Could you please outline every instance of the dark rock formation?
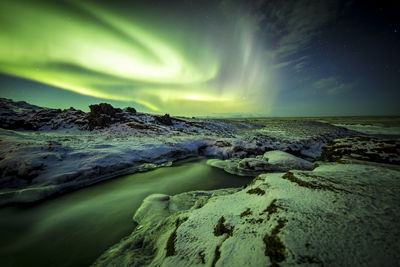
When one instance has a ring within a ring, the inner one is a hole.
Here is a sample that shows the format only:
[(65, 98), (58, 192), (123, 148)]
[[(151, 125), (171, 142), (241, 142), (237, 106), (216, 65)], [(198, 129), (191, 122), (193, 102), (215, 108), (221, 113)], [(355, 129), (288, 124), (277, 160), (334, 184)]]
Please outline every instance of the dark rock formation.
[(126, 110), (127, 111), (132, 114), (136, 114), (136, 112), (137, 112), (135, 108), (131, 107), (127, 107)]
[[(23, 101), (18, 102), (8, 99), (0, 98), (0, 128), (15, 130), (37, 130), (67, 128), (77, 127), (80, 129), (86, 129), (93, 130), (96, 128), (104, 128), (116, 123), (124, 123), (131, 128), (141, 130), (155, 130), (161, 125), (173, 125), (172, 119), (168, 113), (163, 116), (151, 115), (143, 115), (145, 119), (141, 119), (141, 114), (137, 115), (136, 109), (132, 107), (128, 107), (123, 109), (115, 108), (111, 105), (107, 103), (94, 104), (89, 106), (90, 112), (86, 113), (71, 107), (67, 109), (54, 109), (41, 107), (29, 104)], [(201, 127), (201, 125), (196, 125), (192, 122), (179, 119), (173, 119), (177, 122), (185, 124), (189, 126)], [(154, 120), (157, 123), (153, 124)]]
[[(101, 103), (89, 106), (90, 110), (87, 117), (88, 125), (90, 131), (97, 127), (103, 128), (104, 127), (109, 127), (113, 123), (120, 122), (124, 122), (128, 121), (122, 109), (118, 108), (115, 108), (111, 105), (107, 103)], [(133, 108), (128, 108), (125, 110), (131, 113), (136, 113), (136, 110)]]
[(164, 116), (158, 116), (154, 117), (156, 118), (156, 120), (165, 125), (172, 126), (173, 124), (171, 118), (169, 114), (165, 114)]
[[(95, 115), (99, 115), (103, 114), (111, 116), (113, 116), (119, 111), (111, 106), (113, 105), (111, 105), (107, 103), (101, 103), (99, 104), (91, 105), (89, 106), (90, 110), (90, 113), (88, 114)], [(120, 112), (120, 109), (119, 110)]]
[(118, 111), (109, 104), (105, 103), (101, 103), (99, 104), (91, 105), (89, 106), (90, 110), (87, 117), (89, 130), (92, 130), (97, 127), (107, 127), (112, 123), (112, 119), (116, 116), (115, 115)]
[(9, 99), (0, 98), (0, 128), (15, 130), (15, 129), (34, 130), (38, 130), (44, 127), (48, 127), (52, 129), (56, 129), (63, 125), (70, 128), (74, 124), (79, 125), (83, 125), (82, 120), (87, 114), (82, 111), (73, 109), (73, 108), (61, 110), (62, 109), (57, 109), (45, 108), (29, 104), (23, 101), (15, 102)]

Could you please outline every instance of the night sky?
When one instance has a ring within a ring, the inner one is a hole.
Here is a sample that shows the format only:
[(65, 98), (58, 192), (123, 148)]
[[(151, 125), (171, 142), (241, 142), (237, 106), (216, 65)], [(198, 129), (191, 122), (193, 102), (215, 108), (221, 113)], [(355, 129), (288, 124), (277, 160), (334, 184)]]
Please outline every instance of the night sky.
[(400, 115), (400, 17), (393, 1), (307, 1), (232, 0), (132, 1), (33, 1), (5, 0), (0, 2), (0, 96), (48, 107), (65, 108), (72, 106), (85, 110), (92, 103), (107, 102), (119, 107), (132, 106), (143, 112), (191, 116), (195, 115), (228, 116), (320, 116), (353, 115)]

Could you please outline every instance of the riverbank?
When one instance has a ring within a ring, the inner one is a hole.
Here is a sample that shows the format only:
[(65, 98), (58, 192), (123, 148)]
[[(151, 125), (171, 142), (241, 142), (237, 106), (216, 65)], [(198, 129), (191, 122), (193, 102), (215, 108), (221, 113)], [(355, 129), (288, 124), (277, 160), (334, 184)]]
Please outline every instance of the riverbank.
[(251, 181), (252, 177), (239, 177), (211, 167), (206, 164), (206, 159), (198, 158), (192, 158), (177, 162), (170, 167), (159, 168), (146, 172), (123, 176), (87, 187), (38, 204), (20, 205), (0, 208), (0, 266), (88, 266), (102, 253), (111, 246), (133, 231), (136, 224), (132, 219), (133, 213), (147, 196), (154, 193), (175, 194), (195, 190), (212, 190), (230, 187), (241, 187)]

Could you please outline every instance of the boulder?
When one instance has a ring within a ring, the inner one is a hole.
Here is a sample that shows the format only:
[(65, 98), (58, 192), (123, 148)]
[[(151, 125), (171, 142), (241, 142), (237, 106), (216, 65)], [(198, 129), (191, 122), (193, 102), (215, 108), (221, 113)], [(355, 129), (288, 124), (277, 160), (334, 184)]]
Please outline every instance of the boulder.
[(265, 153), (264, 153), (263, 157), (271, 166), (271, 170), (276, 171), (300, 170), (311, 170), (314, 168), (314, 164), (308, 161), (292, 155), (286, 152), (275, 150), (273, 151), (269, 151)]
[(128, 112), (132, 114), (136, 114), (136, 112), (137, 112), (135, 108), (131, 107), (127, 107), (126, 110)]
[(90, 111), (88, 114), (88, 122), (89, 130), (92, 130), (97, 127), (108, 127), (111, 123), (116, 114), (122, 110), (114, 108), (110, 104), (106, 103), (99, 103), (101, 104), (89, 105)]
[(99, 104), (91, 105), (89, 106), (90, 110), (90, 113), (93, 114), (97, 115), (100, 114), (105, 114), (110, 116), (114, 116), (117, 112), (118, 110), (112, 107), (113, 106), (107, 103), (101, 103)]
[(311, 170), (314, 168), (314, 164), (310, 162), (292, 155), (288, 153), (280, 151), (270, 151), (265, 153), (261, 156), (257, 156), (256, 158), (245, 158), (241, 159), (235, 158), (231, 158), (226, 160), (212, 159), (207, 161), (207, 164), (215, 167), (223, 169), (227, 172), (237, 175), (246, 176), (251, 176), (269, 172), (284, 172), (290, 170)]
[(157, 116), (154, 118), (158, 119), (156, 120), (165, 125), (172, 126), (173, 124), (171, 118), (169, 114), (165, 114), (164, 116)]
[(267, 170), (268, 168), (268, 162), (262, 159), (252, 158), (244, 158), (239, 162), (238, 167), (244, 169), (249, 170), (260, 171)]

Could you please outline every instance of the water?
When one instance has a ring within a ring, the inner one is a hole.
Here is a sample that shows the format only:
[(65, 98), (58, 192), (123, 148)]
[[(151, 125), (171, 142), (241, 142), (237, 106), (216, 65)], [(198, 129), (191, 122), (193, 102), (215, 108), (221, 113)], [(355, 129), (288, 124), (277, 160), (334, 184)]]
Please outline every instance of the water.
[(193, 159), (184, 161), (173, 167), (156, 169), (152, 171), (125, 176), (86, 188), (49, 200), (37, 205), (21, 207), (9, 207), (0, 209), (0, 266), (88, 266), (104, 251), (132, 231), (134, 227), (132, 216), (145, 197), (152, 193), (175, 194), (188, 191), (235, 187), (239, 187), (249, 182), (253, 178), (247, 177), (241, 177), (229, 174), (219, 169), (208, 166), (205, 159)]

